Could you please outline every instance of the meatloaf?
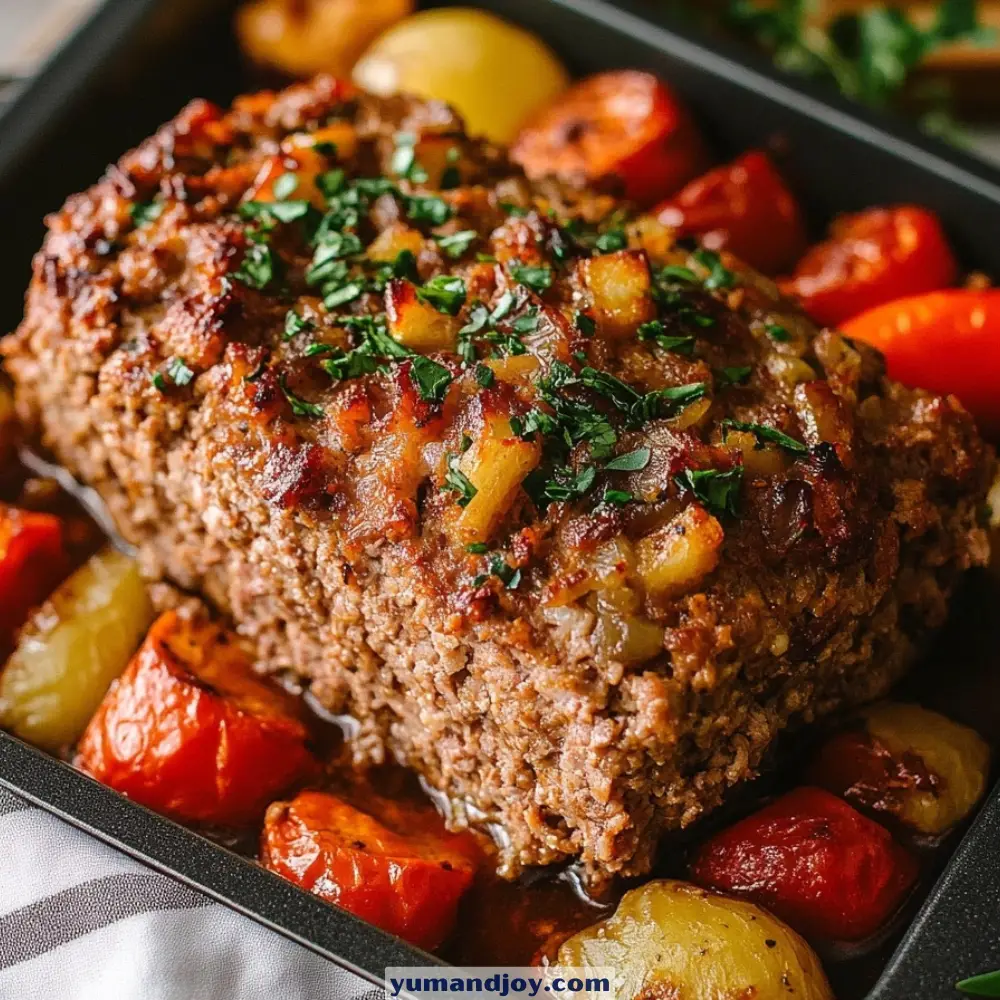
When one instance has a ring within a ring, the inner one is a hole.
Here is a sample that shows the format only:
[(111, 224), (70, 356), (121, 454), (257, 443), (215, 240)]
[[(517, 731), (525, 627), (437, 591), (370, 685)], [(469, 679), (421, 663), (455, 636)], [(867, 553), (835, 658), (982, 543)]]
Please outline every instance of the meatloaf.
[(2, 343), (20, 415), (67, 468), (102, 494), (122, 534), (139, 549), (145, 573), (203, 595), (258, 647), (260, 669), (296, 679), (329, 712), (349, 719), (353, 753), (362, 765), (395, 758), (449, 802), (451, 823), (489, 825), (500, 843), (503, 871), (578, 860), (590, 879), (647, 871), (659, 835), (690, 824), (751, 775), (781, 728), (883, 694), (908, 666), (927, 631), (942, 623), (958, 577), (989, 554), (979, 519), (994, 459), (959, 402), (888, 382), (877, 353), (811, 324), (770, 282), (729, 257), (683, 242), (609, 195), (526, 182), (498, 148), (466, 138), (455, 114), (437, 103), (372, 98), (324, 77), (284, 91), (239, 98), (228, 111), (198, 100), (50, 218), (19, 329)]

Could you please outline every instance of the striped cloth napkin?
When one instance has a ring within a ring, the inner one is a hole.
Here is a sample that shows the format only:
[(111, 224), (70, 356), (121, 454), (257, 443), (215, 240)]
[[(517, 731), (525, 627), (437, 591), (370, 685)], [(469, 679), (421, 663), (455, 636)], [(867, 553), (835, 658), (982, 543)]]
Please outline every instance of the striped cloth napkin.
[(0, 998), (31, 1000), (384, 1000), (385, 993), (294, 943), (123, 855), (0, 788)]

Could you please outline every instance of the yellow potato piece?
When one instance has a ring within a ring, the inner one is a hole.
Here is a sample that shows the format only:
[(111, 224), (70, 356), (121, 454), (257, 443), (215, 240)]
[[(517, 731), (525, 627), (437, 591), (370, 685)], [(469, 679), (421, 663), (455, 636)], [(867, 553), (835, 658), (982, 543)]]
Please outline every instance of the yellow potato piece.
[(124, 669), (151, 622), (153, 610), (135, 561), (108, 547), (70, 576), (35, 614), (20, 636), (19, 642), (0, 679), (0, 724), (25, 740), (50, 751), (57, 751), (76, 742), (111, 683)]
[(764, 1000), (834, 1000), (818, 958), (798, 935), (764, 910), (748, 902), (730, 899), (679, 881), (663, 880), (649, 883), (626, 894), (612, 917), (573, 936), (559, 948), (557, 965), (594, 968), (611, 967), (618, 972), (617, 1000), (632, 1000), (637, 997), (668, 997), (672, 1000), (733, 1000), (744, 997)]
[(323, 71), (347, 79), (357, 59), (379, 34), (413, 11), (415, 0), (305, 0), (257, 0), (240, 8), (236, 20), (236, 29), (242, 47), (254, 61), (277, 68), (292, 76), (308, 77)]
[(381, 36), (359, 61), (354, 70), (354, 81), (360, 86), (384, 97), (401, 91), (449, 103), (464, 117), (469, 133), (507, 144), (514, 138), (523, 122), (535, 111), (551, 101), (569, 85), (569, 75), (555, 55), (537, 37), (489, 13), (468, 8), (443, 8), (424, 11), (404, 20)]
[(943, 833), (965, 818), (985, 792), (990, 760), (990, 747), (974, 730), (914, 704), (885, 702), (876, 705), (862, 712), (870, 734), (897, 759), (908, 753), (919, 757), (929, 772), (940, 779), (940, 787), (935, 790), (906, 789), (901, 795), (900, 818), (924, 834), (935, 835)]

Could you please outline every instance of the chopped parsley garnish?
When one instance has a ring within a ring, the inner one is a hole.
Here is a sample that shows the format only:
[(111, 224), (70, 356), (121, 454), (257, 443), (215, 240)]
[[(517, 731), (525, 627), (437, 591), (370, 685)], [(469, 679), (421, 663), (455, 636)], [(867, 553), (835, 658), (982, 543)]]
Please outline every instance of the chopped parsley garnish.
[(667, 335), (663, 323), (657, 319), (642, 324), (638, 327), (637, 334), (640, 341), (654, 341), (662, 350), (683, 354), (690, 354), (693, 350), (695, 341), (693, 335)]
[(521, 570), (510, 566), (502, 554), (496, 553), (490, 557), (489, 564), (490, 573), (498, 578), (508, 589), (513, 590), (519, 586), (522, 578)]
[(407, 217), (413, 221), (428, 223), (434, 225), (442, 225), (450, 219), (452, 214), (450, 206), (441, 198), (434, 196), (413, 196), (405, 198)]
[(595, 466), (587, 465), (577, 474), (569, 466), (559, 466), (554, 469), (551, 478), (544, 482), (542, 489), (542, 498), (547, 502), (571, 501), (585, 496), (593, 486), (596, 478), (597, 470)]
[(284, 340), (290, 340), (302, 333), (307, 332), (313, 329), (315, 324), (310, 320), (306, 319), (293, 310), (289, 310), (285, 317), (284, 330)]
[(785, 434), (776, 428), (761, 424), (744, 422), (728, 419), (722, 421), (720, 426), (723, 433), (729, 429), (751, 433), (757, 438), (758, 442), (768, 442), (776, 444), (785, 450), (794, 454), (807, 454), (809, 450), (805, 444)]
[(475, 377), (478, 384), (485, 388), (491, 387), (495, 381), (495, 374), (493, 370), (486, 365), (478, 364), (475, 370)]
[(499, 206), (506, 215), (514, 217), (523, 217), (529, 215), (529, 209), (517, 205), (511, 202), (500, 202)]
[(721, 382), (732, 385), (741, 384), (745, 383), (753, 371), (752, 366), (731, 366), (723, 368), (716, 373)]
[(626, 248), (628, 244), (626, 233), (621, 229), (610, 229), (598, 237), (595, 242), (595, 248), (603, 253), (609, 253), (619, 251)]
[(648, 464), (651, 457), (651, 450), (647, 447), (642, 447), (617, 457), (606, 463), (605, 469), (609, 471), (622, 471), (629, 472), (643, 470)]
[(314, 143), (312, 148), (318, 153), (330, 159), (336, 158), (338, 153), (338, 148), (336, 144), (330, 141), (320, 141)]
[(285, 373), (279, 376), (279, 385), (295, 416), (314, 419), (323, 417), (325, 412), (322, 406), (304, 400), (297, 396), (288, 388)]
[(650, 420), (671, 416), (687, 406), (706, 396), (707, 385), (703, 382), (671, 387), (640, 394), (626, 383), (609, 373), (586, 367), (580, 371), (579, 381), (608, 400), (625, 415), (628, 423), (633, 426), (641, 426)]
[(167, 389), (167, 384), (163, 373), (156, 371), (151, 376), (151, 382), (158, 391), (163, 392)]
[(275, 199), (279, 201), (284, 201), (290, 197), (295, 191), (299, 185), (299, 178), (295, 173), (289, 172), (285, 172), (278, 177), (274, 182), (272, 188)]
[(720, 253), (702, 248), (694, 252), (693, 256), (709, 273), (703, 281), (704, 287), (709, 290), (714, 290), (730, 288), (736, 284), (736, 275), (722, 264)]
[(553, 274), (551, 268), (543, 266), (530, 266), (517, 264), (511, 267), (511, 275), (519, 283), (539, 294), (550, 288), (553, 280)]
[(416, 257), (412, 251), (408, 249), (401, 249), (392, 264), (392, 273), (393, 277), (415, 281), (419, 278)]
[(346, 304), (360, 297), (364, 290), (364, 283), (360, 281), (353, 281), (336, 289), (325, 296), (324, 300), (324, 304), (327, 309), (332, 310), (338, 307)]
[(460, 277), (441, 274), (433, 278), (417, 290), (417, 295), (420, 300), (433, 306), (439, 311), (453, 316), (457, 314), (465, 303), (466, 295), (466, 288), (464, 280)]
[(452, 259), (457, 259), (463, 256), (478, 237), (478, 233), (474, 230), (463, 230), (452, 234), (434, 237), (438, 244), (445, 253)]
[(635, 499), (631, 492), (607, 488), (602, 498), (602, 502), (614, 506), (623, 506)]
[(687, 469), (679, 473), (674, 477), (678, 484), (691, 493), (704, 504), (709, 511), (718, 516), (726, 514), (737, 515), (743, 475), (743, 465), (737, 465), (727, 471), (715, 469)]
[(343, 191), (346, 180), (346, 173), (343, 168), (337, 168), (317, 175), (314, 181), (315, 185), (328, 200), (333, 199)]
[(689, 268), (677, 265), (667, 265), (662, 268), (659, 273), (663, 280), (668, 281), (672, 281), (695, 284), (698, 280), (696, 274)]
[(290, 223), (300, 219), (309, 218), (318, 223), (319, 214), (308, 201), (300, 200), (267, 202), (253, 201), (242, 204), (239, 209), (242, 218), (266, 224), (275, 222)]
[(396, 146), (390, 164), (390, 168), (393, 173), (410, 181), (419, 184), (425, 183), (428, 179), (427, 171), (416, 161), (415, 147), (417, 142), (417, 137), (410, 133), (397, 133), (396, 138)]
[(344, 352), (337, 348), (332, 348), (333, 357), (325, 358), (320, 362), (322, 368), (334, 380), (340, 380), (354, 378), (375, 372), (378, 368), (378, 364), (374, 355), (357, 349), (348, 352)]
[(511, 311), (515, 303), (515, 295), (509, 290), (504, 292), (501, 296), (492, 312), (488, 314), (488, 321), (495, 324), (505, 318)]
[(162, 203), (154, 201), (146, 202), (134, 202), (130, 205), (129, 212), (131, 218), (134, 225), (139, 228), (151, 223), (160, 217), (163, 211), (164, 207)]
[(463, 508), (468, 505), (478, 492), (476, 488), (464, 473), (459, 469), (460, 455), (452, 454), (447, 457), (447, 472), (445, 478), (445, 489), (458, 494), (457, 504)]
[(257, 290), (262, 290), (279, 276), (281, 269), (281, 262), (271, 247), (264, 243), (252, 243), (247, 247), (239, 269), (232, 275), (235, 279), (248, 286)]
[(785, 343), (790, 341), (791, 337), (787, 329), (783, 326), (779, 324), (769, 324), (766, 328), (766, 332), (771, 339), (778, 343)]
[(188, 367), (183, 359), (179, 356), (171, 359), (168, 364), (167, 369), (167, 375), (176, 386), (183, 387), (191, 383), (195, 376), (194, 371)]
[(450, 372), (445, 366), (429, 358), (416, 354), (411, 361), (410, 375), (423, 401), (439, 403), (443, 401), (452, 380)]
[(536, 332), (539, 324), (539, 316), (537, 308), (531, 308), (527, 312), (515, 319), (511, 325), (514, 332), (521, 335)]
[(577, 311), (575, 315), (575, 326), (584, 337), (592, 337), (596, 331), (596, 323), (594, 319), (582, 311)]
[(486, 554), (489, 550), (488, 544), (483, 543), (470, 543), (465, 546), (467, 552), (471, 554), (478, 555)]
[(486, 327), (490, 317), (488, 309), (483, 304), (476, 304), (469, 313), (469, 321), (460, 329), (459, 334), (474, 334), (480, 332)]

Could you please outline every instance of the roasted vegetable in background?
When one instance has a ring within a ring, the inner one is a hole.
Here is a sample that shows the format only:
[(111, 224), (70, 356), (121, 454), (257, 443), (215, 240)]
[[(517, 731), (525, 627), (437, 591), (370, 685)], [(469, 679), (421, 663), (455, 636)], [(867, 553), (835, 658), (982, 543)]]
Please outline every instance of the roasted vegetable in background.
[(701, 137), (688, 114), (671, 90), (650, 73), (631, 70), (604, 72), (575, 83), (566, 94), (538, 113), (521, 131), (511, 149), (511, 156), (532, 179), (553, 175), (571, 184), (600, 186), (641, 204), (651, 204), (673, 193), (702, 169), (707, 162)]
[(843, 325), (842, 332), (849, 337), (870, 343), (885, 354), (889, 377), (907, 385), (955, 395), (973, 415), (981, 429), (994, 435), (1000, 434), (1000, 391), (997, 384), (1000, 367), (1000, 290), (949, 290), (898, 300), (860, 315)]
[(0, 725), (33, 744), (55, 752), (76, 741), (113, 680), (123, 671), (152, 617), (152, 609), (135, 561), (109, 547), (89, 560), (57, 589), (48, 601), (37, 610), (19, 636), (18, 644), (0, 679)]
[(861, 726), (838, 733), (823, 746), (810, 772), (810, 780), (847, 799), (858, 807), (890, 814), (924, 835), (940, 835), (968, 816), (986, 788), (990, 756), (989, 747), (974, 730), (913, 704), (883, 703), (861, 712)]
[(558, 59), (536, 36), (489, 13), (468, 8), (425, 10), (408, 18), (382, 35), (357, 63), (354, 72), (355, 83), (380, 96), (404, 92), (449, 103), (463, 115), (468, 132), (503, 143), (510, 142), (529, 115), (550, 102), (569, 85), (569, 76)]
[(714, 169), (693, 181), (655, 210), (657, 217), (680, 237), (695, 236), (707, 247), (714, 250), (726, 249), (764, 273), (773, 275), (792, 265), (805, 246), (805, 230), (800, 210), (796, 200), (768, 156), (761, 152), (754, 151), (742, 155), (731, 163)]
[(471, 836), (448, 834), (434, 811), (380, 800), (379, 819), (330, 794), (306, 791), (290, 802), (277, 802), (268, 809), (261, 847), (261, 861), (265, 866), (319, 896), (420, 947), (431, 949), (443, 942), (453, 926), (458, 901), (472, 882), (479, 854)]
[(831, 227), (829, 239), (811, 248), (796, 266), (793, 276), (783, 283), (783, 290), (800, 300), (805, 310), (817, 323), (835, 326), (865, 311), (899, 298), (947, 288), (956, 281), (957, 265), (937, 217), (927, 209), (911, 206), (872, 209), (837, 219)]
[(31, 609), (43, 601), (69, 569), (62, 520), (51, 515), (26, 511), (0, 504), (0, 660), (9, 652), (16, 630), (25, 622)]
[(612, 967), (623, 979), (615, 994), (624, 1000), (642, 997), (693, 1000), (752, 997), (769, 1000), (793, 996), (798, 1000), (834, 1000), (817, 957), (797, 934), (764, 910), (746, 901), (731, 899), (676, 880), (652, 881), (625, 894), (612, 917), (571, 937), (559, 949), (556, 964), (575, 967)]
[(915, 859), (893, 840), (889, 832), (835, 796), (819, 788), (805, 787), (795, 790), (710, 839), (697, 850), (691, 869), (692, 877), (698, 884), (758, 902), (808, 937), (841, 941), (859, 941), (879, 930), (898, 907), (919, 874)]
[(150, 808), (182, 821), (235, 827), (258, 819), (273, 798), (316, 773), (316, 763), (306, 746), (308, 731), (300, 716), (299, 701), (254, 673), (249, 657), (234, 636), (217, 626), (167, 612), (157, 620), (123, 676), (114, 684), (91, 721), (78, 748), (77, 765), (97, 779)]
[(415, 0), (255, 0), (239, 10), (236, 20), (237, 33), (242, 47), (253, 60), (291, 75), (307, 77), (323, 71), (348, 78), (354, 65), (364, 51), (381, 33), (412, 12)]

